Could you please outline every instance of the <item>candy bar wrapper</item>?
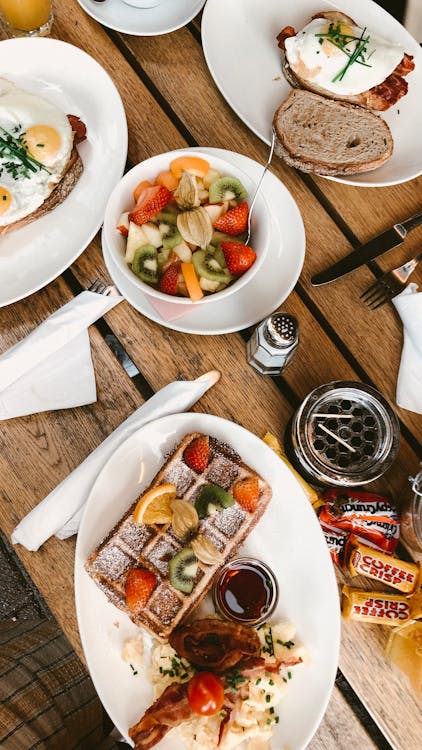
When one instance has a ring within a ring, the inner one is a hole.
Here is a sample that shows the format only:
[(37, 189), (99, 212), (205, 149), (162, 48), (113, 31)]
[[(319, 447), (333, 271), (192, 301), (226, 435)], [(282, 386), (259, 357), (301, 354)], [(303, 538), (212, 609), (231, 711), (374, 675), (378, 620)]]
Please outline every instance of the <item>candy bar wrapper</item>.
[(364, 622), (395, 626), (404, 624), (422, 616), (422, 596), (418, 593), (411, 597), (399, 594), (387, 594), (380, 592), (369, 592), (346, 585), (342, 589), (342, 614), (345, 619), (350, 619)]
[(392, 554), (397, 546), (400, 534), (400, 524), (398, 511), (384, 496), (357, 490), (347, 490), (340, 488), (333, 488), (324, 493), (325, 506), (320, 510), (319, 520), (338, 529), (346, 530), (366, 539), (388, 554)]
[(346, 531), (339, 530), (334, 527), (324, 523), (320, 519), (320, 524), (333, 562), (339, 566), (341, 566), (343, 562), (344, 552), (349, 535)]
[(351, 535), (346, 545), (345, 558), (346, 566), (351, 576), (362, 575), (382, 582), (406, 594), (411, 595), (419, 590), (421, 583), (421, 565), (407, 562), (391, 557), (380, 551), (362, 544), (355, 536)]

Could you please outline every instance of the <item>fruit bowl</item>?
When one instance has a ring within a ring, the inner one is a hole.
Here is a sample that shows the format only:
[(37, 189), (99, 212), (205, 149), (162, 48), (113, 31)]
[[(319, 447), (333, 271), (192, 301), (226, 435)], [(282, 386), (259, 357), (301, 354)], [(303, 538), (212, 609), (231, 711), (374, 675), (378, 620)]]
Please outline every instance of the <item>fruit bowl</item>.
[[(176, 296), (165, 293), (139, 278), (132, 270), (125, 259), (127, 240), (117, 228), (122, 213), (133, 210), (133, 192), (141, 181), (155, 182), (157, 175), (168, 170), (170, 162), (179, 157), (195, 157), (207, 160), (214, 169), (224, 176), (229, 175), (241, 182), (248, 194), (245, 200), (250, 206), (256, 185), (247, 174), (222, 158), (212, 157), (194, 149), (169, 152), (155, 156), (133, 167), (116, 186), (110, 197), (106, 208), (103, 233), (103, 241), (121, 272), (146, 295), (168, 302), (179, 304), (202, 304), (229, 296), (247, 284), (260, 269), (268, 249), (270, 236), (270, 213), (264, 198), (259, 193), (254, 208), (251, 225), (251, 245), (256, 253), (256, 259), (251, 267), (222, 290), (204, 295), (201, 299), (194, 301), (187, 296)], [(234, 235), (232, 241), (238, 240)]]

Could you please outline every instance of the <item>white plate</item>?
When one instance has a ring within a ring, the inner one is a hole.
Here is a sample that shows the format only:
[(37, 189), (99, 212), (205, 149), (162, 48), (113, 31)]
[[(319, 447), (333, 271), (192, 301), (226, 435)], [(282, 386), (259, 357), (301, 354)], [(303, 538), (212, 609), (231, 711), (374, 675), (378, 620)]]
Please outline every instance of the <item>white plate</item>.
[[(164, 321), (135, 283), (130, 281), (119, 269), (102, 237), (104, 259), (110, 275), (122, 294), (133, 307), (147, 317), (166, 327), (187, 333), (206, 335), (222, 334), (244, 329), (255, 324), (273, 312), (288, 296), (294, 287), (302, 269), (305, 251), (305, 233), (302, 218), (296, 203), (287, 189), (272, 173), (268, 171), (261, 188), (272, 219), (268, 251), (259, 271), (243, 289), (223, 300), (211, 302), (205, 306), (195, 306), (181, 317), (170, 321)], [(211, 148), (200, 148), (202, 152), (225, 159), (250, 176), (251, 180), (256, 183), (262, 173), (263, 166), (251, 159), (233, 152)], [(193, 152), (198, 149), (188, 149)]]
[(7, 40), (0, 43), (0, 68), (2, 76), (12, 81), (21, 88), (40, 95), (59, 106), (65, 113), (78, 115), (87, 126), (87, 140), (77, 146), (84, 165), (84, 172), (66, 200), (48, 214), (25, 227), (0, 238), (0, 307), (24, 298), (46, 285), (74, 262), (95, 235), (102, 223), (108, 197), (123, 173), (127, 152), (127, 127), (125, 113), (120, 96), (110, 77), (98, 63), (79, 48), (55, 39), (36, 38)]
[(414, 56), (415, 70), (406, 77), (409, 84), (409, 93), (382, 116), (390, 126), (394, 141), (394, 155), (376, 171), (348, 177), (327, 178), (343, 183), (366, 186), (384, 186), (408, 181), (422, 173), (422, 152), (419, 146), (422, 129), (422, 50), (402, 25), (372, 0), (300, 0), (285, 4), (277, 0), (239, 0), (235, 3), (228, 3), (224, 0), (208, 0), (204, 11), (202, 25), (202, 43), (207, 64), (218, 87), (229, 104), (250, 129), (268, 144), (273, 113), (291, 90), (281, 71), (281, 60), (276, 38), (277, 34), (288, 24), (301, 29), (316, 11), (338, 9), (353, 17), (357, 23), (402, 46), (406, 52)]
[(91, 0), (78, 0), (79, 5), (92, 17), (106, 27), (125, 33), (137, 36), (151, 36), (168, 33), (174, 31), (190, 22), (199, 13), (206, 0), (166, 0), (156, 7), (148, 9), (135, 8), (125, 4), (122, 0), (108, 0), (102, 3)]
[[(338, 659), (340, 629), (339, 600), (333, 566), (315, 514), (300, 485), (286, 466), (261, 440), (240, 426), (214, 416), (199, 414), (179, 414), (166, 417), (142, 427), (121, 445), (100, 473), (88, 500), (78, 535), (75, 562), (75, 588), (78, 622), (87, 663), (98, 694), (112, 720), (126, 738), (128, 727), (135, 723), (152, 701), (152, 688), (141, 669), (136, 677), (120, 655), (123, 641), (139, 631), (126, 615), (112, 605), (84, 570), (87, 557), (151, 480), (163, 462), (163, 456), (189, 432), (200, 431), (233, 445), (246, 463), (262, 475), (272, 487), (273, 495), (270, 506), (241, 549), (267, 562), (276, 574), (280, 589), (279, 604), (273, 619), (287, 618), (296, 624), (298, 637), (307, 647), (310, 662), (296, 669), (280, 711), (280, 720), (274, 735), (273, 748), (299, 750), (306, 747), (324, 714), (335, 678)], [(182, 750), (183, 746), (174, 732), (159, 744), (160, 750)]]

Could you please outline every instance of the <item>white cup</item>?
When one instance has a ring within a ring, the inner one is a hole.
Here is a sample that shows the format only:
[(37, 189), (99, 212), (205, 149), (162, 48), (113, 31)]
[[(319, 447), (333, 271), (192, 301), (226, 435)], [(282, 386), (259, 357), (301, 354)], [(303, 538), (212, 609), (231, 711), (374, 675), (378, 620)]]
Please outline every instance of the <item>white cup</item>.
[(124, 3), (133, 7), (142, 9), (152, 8), (157, 6), (164, 1), (162, 0), (123, 0)]

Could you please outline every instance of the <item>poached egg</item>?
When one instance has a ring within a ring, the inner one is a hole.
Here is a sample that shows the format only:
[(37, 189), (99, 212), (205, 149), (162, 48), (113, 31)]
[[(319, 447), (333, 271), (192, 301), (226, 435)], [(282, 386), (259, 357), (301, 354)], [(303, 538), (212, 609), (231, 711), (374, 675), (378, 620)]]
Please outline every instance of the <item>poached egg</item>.
[(404, 51), (401, 46), (393, 44), (365, 29), (351, 24), (337, 21), (333, 22), (323, 18), (315, 18), (293, 37), (288, 37), (285, 41), (285, 51), (287, 60), (291, 68), (298, 78), (311, 85), (315, 85), (340, 96), (354, 95), (359, 94), (383, 82), (393, 71), (403, 58)]

